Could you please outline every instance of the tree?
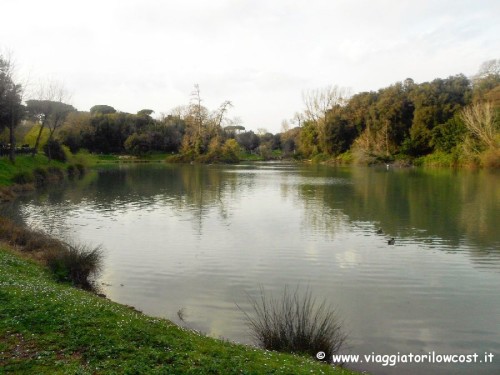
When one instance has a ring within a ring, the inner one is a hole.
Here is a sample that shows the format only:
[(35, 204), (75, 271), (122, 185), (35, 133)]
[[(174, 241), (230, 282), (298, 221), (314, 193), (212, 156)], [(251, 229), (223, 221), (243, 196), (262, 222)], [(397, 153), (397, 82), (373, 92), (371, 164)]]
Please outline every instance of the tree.
[(467, 129), (470, 133), (472, 137), (476, 139), (480, 148), (486, 148), (495, 149), (499, 147), (498, 140), (499, 139), (500, 125), (497, 114), (491, 103), (487, 102), (475, 103), (463, 109), (461, 113), (461, 117)]
[(500, 59), (494, 59), (487, 61), (483, 62), (480, 67), (477, 74), (472, 78), (474, 93), (474, 98), (477, 102), (485, 99), (485, 95), (496, 87), (500, 86)]
[(310, 134), (303, 139), (311, 138), (312, 135), (316, 138), (317, 146), (317, 152), (327, 152), (328, 147), (326, 122), (327, 120), (327, 114), (335, 108), (339, 109), (346, 105), (350, 95), (348, 89), (336, 86), (328, 86), (324, 88), (303, 92), (303, 101), (305, 106), (304, 115), (304, 120), (302, 124), (308, 123), (308, 126), (314, 128), (308, 130)]
[(246, 151), (250, 152), (254, 150), (259, 146), (260, 142), (260, 138), (252, 131), (248, 131), (248, 132), (241, 133), (236, 136), (236, 140), (240, 146), (244, 148)]
[(454, 117), (449, 120), (443, 124), (437, 126), (432, 129), (432, 135), (431, 146), (438, 150), (448, 153), (451, 153), (457, 146), (463, 142), (467, 130), (462, 120), (459, 112), (457, 112)]
[(11, 62), (0, 55), (0, 130), (6, 127), (9, 129), (9, 138), (10, 146), (9, 157), (12, 163), (15, 161), (15, 143), (14, 128), (18, 125), (24, 114), (24, 108), (22, 104), (22, 87), (20, 84), (16, 84), (13, 79), (13, 67)]
[(281, 149), (285, 155), (295, 154), (297, 146), (299, 142), (300, 127), (295, 127), (285, 132), (279, 133), (280, 139)]
[(222, 128), (223, 123), (225, 119), (225, 115), (226, 115), (228, 111), (233, 105), (230, 100), (225, 100), (220, 106), (213, 116), (213, 127), (217, 130), (215, 131), (220, 131)]
[(213, 154), (215, 149), (220, 149), (224, 142), (225, 135), (222, 127), (227, 121), (226, 115), (229, 109), (232, 105), (230, 101), (224, 101), (216, 111), (210, 112), (207, 108), (202, 105), (202, 100), (199, 85), (196, 84), (191, 94), (191, 100), (186, 112), (186, 107), (177, 107), (173, 114), (184, 118), (186, 125), (186, 130), (183, 138), (181, 150), (185, 157), (190, 158), (195, 158), (207, 152)]
[(75, 153), (82, 147), (83, 135), (84, 133), (88, 133), (91, 129), (90, 128), (91, 120), (91, 116), (89, 112), (71, 112), (67, 117), (65, 122), (58, 132), (58, 137), (64, 145), (68, 146), (71, 152)]
[(326, 148), (325, 150), (328, 154), (336, 156), (348, 150), (354, 139), (356, 134), (354, 126), (347, 121), (342, 111), (338, 111), (332, 110), (326, 119), (325, 130), (325, 142)]
[(154, 112), (154, 110), (148, 109), (143, 109), (137, 112), (138, 117), (139, 116), (142, 116), (151, 118), (151, 116)]
[(223, 128), (225, 134), (231, 138), (235, 138), (237, 133), (238, 134), (242, 132), (245, 131), (245, 127), (241, 125), (228, 125)]
[(26, 101), (28, 112), (31, 116), (39, 122), (40, 126), (33, 150), (33, 157), (38, 150), (41, 136), (46, 126), (49, 130), (49, 140), (51, 140), (56, 130), (61, 127), (68, 114), (77, 110), (72, 106), (62, 102), (69, 97), (62, 85), (56, 82), (50, 82), (49, 84), (40, 88), (38, 95), (38, 99), (34, 99)]
[(96, 105), (90, 108), (90, 114), (93, 115), (99, 115), (97, 114), (104, 115), (109, 114), (116, 113), (116, 109), (111, 106), (107, 105)]

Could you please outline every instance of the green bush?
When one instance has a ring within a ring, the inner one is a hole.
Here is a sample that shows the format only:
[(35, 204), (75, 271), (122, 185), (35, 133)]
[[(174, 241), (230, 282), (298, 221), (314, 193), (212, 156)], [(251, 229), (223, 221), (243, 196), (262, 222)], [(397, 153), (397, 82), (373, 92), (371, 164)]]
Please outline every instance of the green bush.
[(53, 180), (60, 181), (64, 180), (64, 174), (62, 169), (61, 168), (52, 166), (52, 167), (47, 168), (47, 172), (49, 179)]
[(77, 170), (76, 166), (71, 164), (72, 165), (68, 165), (67, 169), (67, 173), (70, 178), (74, 177), (78, 174), (78, 170)]
[(83, 176), (85, 173), (85, 166), (81, 163), (76, 163), (75, 166), (78, 171), (78, 174), (79, 172), (80, 176)]
[(36, 186), (44, 186), (47, 182), (48, 177), (48, 173), (47, 170), (41, 167), (38, 167), (34, 169), (33, 172), (35, 183)]
[(46, 254), (46, 261), (49, 268), (53, 273), (58, 281), (68, 281), (77, 286), (86, 289), (92, 289), (94, 278), (98, 275), (101, 270), (103, 257), (101, 247), (90, 248), (83, 245), (73, 245), (67, 244), (64, 248), (51, 251)]
[(35, 180), (35, 178), (31, 172), (27, 171), (22, 171), (17, 173), (12, 177), (12, 181), (17, 184), (24, 184), (33, 183)]
[(67, 160), (67, 156), (65, 151), (61, 144), (56, 140), (52, 139), (51, 139), (44, 145), (43, 150), (46, 156), (50, 159), (59, 161), (64, 162)]

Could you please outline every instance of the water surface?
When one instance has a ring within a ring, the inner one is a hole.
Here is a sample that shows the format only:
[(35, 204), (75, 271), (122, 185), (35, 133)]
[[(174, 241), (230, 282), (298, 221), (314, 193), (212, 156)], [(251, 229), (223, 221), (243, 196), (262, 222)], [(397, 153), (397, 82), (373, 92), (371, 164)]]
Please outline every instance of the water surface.
[[(242, 312), (236, 307), (248, 308), (248, 295), (256, 295), (262, 285), (267, 292), (280, 293), (285, 285), (309, 287), (319, 299), (326, 299), (338, 309), (349, 337), (349, 352), (355, 354), (424, 354), (431, 351), (442, 354), (467, 354), (491, 352), (496, 356), (492, 364), (402, 365), (392, 368), (365, 363), (349, 367), (367, 370), (375, 374), (395, 373), (485, 374), (500, 373), (500, 233), (500, 175), (492, 172), (398, 170), (378, 168), (337, 168), (278, 163), (257, 163), (237, 166), (148, 165), (126, 165), (89, 174), (82, 180), (22, 198), (1, 208), (18, 220), (61, 237), (104, 246), (106, 257), (101, 282), (105, 293), (113, 300), (132, 305), (148, 314), (169, 318), (178, 322), (177, 311), (183, 309), (187, 325), (211, 335), (246, 343), (251, 343)], [(386, 243), (392, 236), (397, 240), (393, 247)]]

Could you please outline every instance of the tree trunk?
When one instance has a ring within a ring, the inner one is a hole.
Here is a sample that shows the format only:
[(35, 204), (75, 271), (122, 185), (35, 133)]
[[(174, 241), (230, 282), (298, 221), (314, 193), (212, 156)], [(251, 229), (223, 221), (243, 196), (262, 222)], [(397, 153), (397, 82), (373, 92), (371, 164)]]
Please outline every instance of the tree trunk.
[(36, 140), (32, 153), (32, 157), (34, 157), (36, 154), (37, 153), (40, 140), (42, 133), (44, 129), (45, 123), (42, 123), (38, 134)]
[(15, 162), (15, 138), (14, 134), (15, 122), (15, 118), (14, 114), (12, 114), (9, 129), (10, 147), (9, 158), (12, 164), (13, 163)]

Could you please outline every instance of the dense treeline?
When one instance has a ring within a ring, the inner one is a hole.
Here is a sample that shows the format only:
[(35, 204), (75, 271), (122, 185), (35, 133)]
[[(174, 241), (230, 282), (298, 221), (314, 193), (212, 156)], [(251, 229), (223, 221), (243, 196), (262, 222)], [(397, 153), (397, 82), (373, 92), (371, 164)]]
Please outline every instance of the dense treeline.
[(378, 160), (390, 161), (398, 158), (408, 160), (435, 153), (447, 154), (454, 163), (467, 162), (479, 164), (483, 162), (489, 165), (500, 163), (499, 145), (500, 141), (498, 115), (500, 107), (500, 59), (484, 63), (478, 75), (470, 79), (461, 74), (418, 84), (410, 78), (374, 92), (363, 92), (349, 97), (344, 90), (334, 87), (305, 93), (304, 100), (306, 108), (303, 113), (296, 115), (296, 119), (300, 124), (300, 129), (294, 136), (290, 136), (295, 142), (298, 150), (303, 157), (329, 158), (350, 151), (349, 157), (359, 161), (370, 162)]
[(31, 147), (34, 153), (42, 149), (50, 158), (62, 155), (61, 144), (74, 153), (83, 148), (95, 153), (123, 153), (139, 155), (155, 152), (177, 154), (172, 160), (210, 162), (236, 162), (243, 153), (264, 158), (287, 157), (321, 160), (332, 159), (365, 163), (400, 160), (434, 160), (448, 165), (469, 164), (496, 166), (500, 164), (499, 110), (500, 106), (500, 60), (491, 60), (482, 65), (478, 74), (471, 78), (459, 75), (417, 84), (410, 78), (377, 91), (365, 92), (350, 96), (347, 90), (335, 86), (304, 93), (304, 111), (297, 113), (292, 121), (297, 126), (293, 128), (285, 121), (281, 133), (272, 134), (261, 128), (257, 133), (246, 131), (237, 118), (230, 118), (228, 114), (232, 106), (231, 101), (225, 101), (215, 111), (204, 107), (199, 86), (195, 84), (189, 104), (175, 108), (169, 113), (153, 118), (153, 110), (144, 109), (134, 114), (119, 112), (109, 105), (96, 105), (87, 112), (81, 112), (65, 102), (67, 96), (59, 85), (49, 85), (41, 90), (38, 95), (22, 104), (22, 87), (14, 82), (9, 62), (0, 56), (0, 130), (9, 129), (0, 140), (13, 156), (16, 136), (27, 147)]

